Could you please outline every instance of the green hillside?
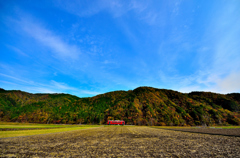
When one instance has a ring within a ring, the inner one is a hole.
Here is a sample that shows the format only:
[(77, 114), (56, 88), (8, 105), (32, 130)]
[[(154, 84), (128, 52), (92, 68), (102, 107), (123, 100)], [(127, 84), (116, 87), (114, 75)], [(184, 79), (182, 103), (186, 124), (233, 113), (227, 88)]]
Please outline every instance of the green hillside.
[(126, 124), (145, 125), (175, 125), (179, 126), (188, 125), (229, 125), (240, 125), (240, 93), (234, 93), (225, 95), (208, 92), (200, 92), (182, 93), (175, 91), (163, 89), (159, 89), (148, 87), (140, 87), (133, 90), (127, 91), (116, 91), (103, 94), (88, 98), (81, 98), (67, 94), (35, 94), (19, 91), (7, 91), (3, 89), (0, 89), (0, 117), (1, 121), (41, 123), (56, 123), (71, 124), (75, 123), (94, 124), (105, 124), (108, 119), (121, 120), (125, 120)]

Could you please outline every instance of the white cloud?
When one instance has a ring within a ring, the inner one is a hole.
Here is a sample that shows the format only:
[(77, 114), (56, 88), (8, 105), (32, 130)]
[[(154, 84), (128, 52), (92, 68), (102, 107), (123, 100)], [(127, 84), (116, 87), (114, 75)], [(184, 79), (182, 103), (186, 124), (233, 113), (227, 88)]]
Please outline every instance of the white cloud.
[(118, 64), (116, 62), (109, 60), (105, 60), (101, 63), (106, 64)]
[(53, 90), (51, 89), (40, 87), (29, 87), (27, 86), (22, 88), (26, 89), (26, 91), (30, 91), (32, 93), (61, 93), (63, 92)]
[(70, 1), (60, 0), (56, 0), (58, 1), (54, 1), (55, 6), (68, 12), (75, 15), (83, 17), (88, 16), (89, 16), (93, 15), (97, 13), (106, 7), (105, 4), (106, 3), (101, 3), (101, 1), (92, 1), (86, 2), (75, 0)]
[(202, 90), (200, 86), (186, 86), (188, 87), (183, 87), (177, 90), (184, 93), (189, 93), (193, 91), (203, 91), (203, 88)]
[(66, 1), (58, 0), (60, 1), (55, 1), (55, 5), (63, 10), (64, 10), (72, 14), (82, 17), (88, 17), (97, 14), (102, 11), (106, 11), (110, 13), (113, 17), (117, 18), (122, 16), (131, 11), (134, 11), (135, 14), (138, 19), (142, 20), (151, 25), (156, 23), (157, 18), (158, 14), (154, 11), (153, 10), (152, 6), (149, 6), (150, 2), (146, 1), (145, 2), (141, 1), (134, 0), (128, 1), (122, 1), (118, 0), (112, 1), (104, 0), (90, 1), (86, 3), (78, 0)]
[(148, 6), (147, 4), (143, 3), (139, 2), (141, 1), (135, 0), (133, 0), (131, 1), (129, 7), (130, 5), (130, 9), (133, 9), (140, 13), (146, 10)]
[(30, 57), (28, 55), (19, 49), (13, 46), (9, 45), (6, 46), (11, 49), (17, 53), (23, 56), (28, 57)]
[[(198, 41), (200, 43), (196, 43), (199, 47), (197, 50), (198, 54), (196, 62), (193, 64), (198, 66), (193, 74), (184, 76), (178, 73), (174, 77), (165, 75), (166, 80), (174, 85), (173, 87), (178, 87), (179, 90), (184, 92), (188, 91), (197, 90), (206, 91), (210, 91), (222, 93), (239, 92), (240, 90), (240, 52), (240, 41), (239, 39), (240, 35), (240, 31), (239, 27), (240, 25), (239, 12), (238, 5), (232, 3), (228, 3), (222, 8), (226, 11), (223, 12), (220, 6), (216, 7), (210, 16), (208, 20), (202, 22), (208, 24), (205, 28), (205, 34), (203, 35), (203, 39)], [(174, 64), (170, 61), (170, 65)], [(192, 50), (193, 53), (196, 50)]]
[(30, 84), (34, 84), (34, 82), (33, 81), (29, 81), (17, 78), (18, 77), (15, 77), (8, 75), (0, 73), (0, 76), (6, 77), (11, 79), (16, 80), (23, 83)]
[(240, 90), (240, 72), (232, 72), (234, 73), (230, 73), (230, 75), (229, 75), (217, 83), (217, 86), (220, 91), (224, 93), (226, 93), (239, 92)]
[(0, 80), (0, 82), (7, 84), (14, 85), (18, 85), (16, 83), (8, 82), (9, 81)]
[(101, 94), (101, 93), (93, 91), (83, 90), (81, 90), (80, 93), (92, 95), (96, 95)]
[[(240, 87), (239, 83), (240, 73), (239, 75), (240, 69), (240, 41), (239, 39), (240, 35), (240, 31), (239, 27), (240, 23), (238, 14), (239, 10), (237, 6), (233, 3), (227, 3), (224, 7), (224, 12), (218, 9), (212, 16), (212, 20), (209, 26), (206, 30), (205, 38), (209, 41), (209, 47), (213, 48), (211, 49), (212, 53), (205, 57), (208, 61), (207, 57), (213, 59), (209, 62), (205, 63), (205, 70), (201, 70), (208, 72), (206, 79), (201, 80), (206, 84), (210, 84), (208, 86), (212, 89), (218, 92), (224, 93), (236, 91), (240, 91)], [(202, 65), (204, 65), (204, 60), (202, 60)]]
[[(17, 19), (8, 19), (9, 22), (12, 22), (12, 25), (16, 25), (19, 26), (15, 29), (20, 33), (28, 35), (37, 41), (37, 42), (51, 50), (51, 53), (52, 51), (54, 57), (62, 59), (67, 59), (65, 58), (76, 60), (74, 59), (78, 59), (79, 55), (81, 54), (81, 50), (75, 45), (70, 44), (66, 42), (65, 42), (64, 38), (57, 35), (52, 31), (45, 28), (42, 24), (32, 17), (24, 13), (19, 11), (18, 13), (21, 18)], [(19, 53), (23, 54), (23, 52), (22, 52), (16, 48), (12, 47), (10, 47)]]
[(8, 85), (14, 85), (10, 87), (17, 89), (15, 90), (17, 90), (20, 88), (21, 90), (26, 91), (33, 93), (70, 93), (74, 95), (78, 95), (77, 94), (81, 97), (81, 96), (92, 95), (96, 95), (101, 93), (99, 92), (81, 89), (76, 88), (68, 85), (68, 84), (61, 82), (59, 82), (52, 80), (50, 82), (46, 83), (42, 83), (30, 81), (23, 78), (19, 78), (4, 74), (0, 73), (0, 77), (1, 76), (5, 77), (14, 81), (15, 82), (3, 81), (5, 80), (0, 80), (1, 83), (4, 83), (4, 85), (0, 87), (4, 88)]
[(51, 80), (51, 86), (52, 86), (57, 89), (66, 90), (78, 90), (76, 88), (68, 86), (67, 84), (59, 82), (57, 82), (53, 80)]
[(157, 18), (158, 18), (158, 14), (152, 11), (150, 12), (145, 13), (145, 15), (141, 18), (149, 24), (152, 25), (156, 24)]

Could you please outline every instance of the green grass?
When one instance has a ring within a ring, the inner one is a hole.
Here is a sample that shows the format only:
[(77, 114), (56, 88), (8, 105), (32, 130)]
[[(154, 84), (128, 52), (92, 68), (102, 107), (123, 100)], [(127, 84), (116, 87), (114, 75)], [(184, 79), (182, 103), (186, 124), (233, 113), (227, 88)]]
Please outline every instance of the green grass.
[(68, 125), (60, 124), (62, 125), (56, 124), (44, 124), (28, 123), (21, 123), (5, 122), (0, 122), (0, 129), (3, 128), (59, 128), (74, 127), (87, 127), (98, 126), (96, 125)]
[(54, 128), (65, 127), (69, 127), (67, 126), (54, 126), (48, 125), (50, 126), (36, 125), (0, 125), (0, 129), (3, 128)]
[(31, 124), (27, 124), (25, 125), (0, 125), (0, 129), (3, 128), (64, 128), (79, 127), (86, 127), (90, 126), (91, 127), (95, 125), (47, 125), (35, 124), (29, 125)]
[[(25, 130), (7, 131), (0, 131), (0, 138), (13, 137), (24, 136), (33, 135), (44, 134), (60, 132), (65, 132), (69, 131), (85, 129), (97, 127), (101, 127), (98, 125), (65, 125), (47, 124), (43, 124), (25, 123), (16, 123), (4, 122), (0, 122), (0, 128), (12, 128), (17, 129), (24, 128), (41, 128), (43, 129), (29, 130)], [(52, 129), (47, 129), (50, 128)]]
[(78, 130), (92, 128), (97, 127), (95, 126), (91, 126), (93, 127), (87, 126), (89, 127), (75, 127), (63, 128), (49, 129), (33, 130), (29, 130), (13, 131), (0, 131), (0, 138), (12, 137), (25, 136), (35, 135), (44, 134), (52, 133), (63, 132)]

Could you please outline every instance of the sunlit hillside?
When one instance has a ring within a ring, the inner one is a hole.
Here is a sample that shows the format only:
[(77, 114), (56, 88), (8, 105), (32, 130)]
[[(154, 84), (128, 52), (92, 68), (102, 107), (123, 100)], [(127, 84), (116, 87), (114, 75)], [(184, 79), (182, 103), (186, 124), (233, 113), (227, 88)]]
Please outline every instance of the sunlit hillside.
[(1, 121), (44, 123), (82, 124), (105, 124), (108, 119), (115, 120), (125, 120), (126, 124), (143, 125), (175, 125), (179, 126), (192, 125), (240, 125), (240, 93), (234, 93), (225, 95), (208, 92), (193, 92), (186, 94), (171, 90), (151, 88), (152, 87), (140, 87), (133, 90), (127, 91), (115, 91), (87, 98), (81, 98), (67, 94), (35, 94), (19, 91), (7, 91), (3, 89), (0, 90), (0, 115)]

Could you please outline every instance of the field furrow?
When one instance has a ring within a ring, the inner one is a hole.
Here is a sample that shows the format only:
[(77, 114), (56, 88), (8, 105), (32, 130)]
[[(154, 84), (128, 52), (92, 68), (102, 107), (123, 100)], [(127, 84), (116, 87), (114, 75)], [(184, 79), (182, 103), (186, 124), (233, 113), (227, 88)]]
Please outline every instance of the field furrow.
[(112, 126), (108, 127), (104, 127), (81, 130), (59, 133), (25, 137), (0, 139), (0, 152), (2, 157), (59, 157), (80, 157), (84, 156), (89, 157), (240, 157), (240, 137), (233, 137), (217, 135), (213, 135), (192, 133), (188, 133), (158, 129), (146, 127), (124, 126)]

